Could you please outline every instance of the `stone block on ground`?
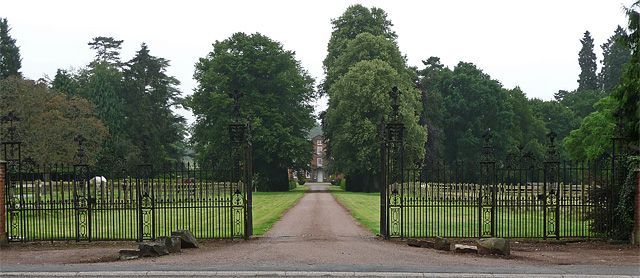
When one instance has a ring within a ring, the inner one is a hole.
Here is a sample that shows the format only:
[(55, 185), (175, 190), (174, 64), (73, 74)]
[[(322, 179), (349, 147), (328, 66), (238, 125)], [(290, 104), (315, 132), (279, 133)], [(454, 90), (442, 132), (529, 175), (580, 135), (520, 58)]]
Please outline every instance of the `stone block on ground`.
[(476, 246), (460, 244), (455, 244), (454, 246), (454, 250), (452, 250), (456, 253), (474, 253), (474, 254), (478, 252), (478, 248)]
[(139, 256), (139, 251), (137, 250), (120, 250), (119, 253), (119, 259), (122, 260), (128, 260), (137, 259)]
[(506, 255), (510, 255), (510, 246), (509, 241), (503, 238), (485, 238), (477, 240), (477, 246), (479, 254), (487, 254)]
[(434, 244), (434, 242), (432, 241), (421, 239), (409, 239), (407, 242), (408, 245), (414, 247), (429, 248), (433, 248)]
[(176, 230), (178, 231), (173, 231), (171, 235), (173, 237), (179, 237), (181, 240), (181, 248), (199, 248), (199, 244), (198, 242), (191, 232), (187, 230)]
[(158, 242), (144, 242), (139, 244), (139, 256), (142, 257), (156, 257), (166, 255), (170, 254), (169, 253), (166, 246), (162, 243)]
[(181, 238), (177, 236), (165, 236), (157, 238), (157, 242), (164, 244), (167, 248), (167, 250), (171, 253), (177, 253), (181, 252)]
[(437, 250), (450, 251), (451, 249), (451, 244), (448, 239), (440, 237), (436, 237), (434, 240), (433, 248)]

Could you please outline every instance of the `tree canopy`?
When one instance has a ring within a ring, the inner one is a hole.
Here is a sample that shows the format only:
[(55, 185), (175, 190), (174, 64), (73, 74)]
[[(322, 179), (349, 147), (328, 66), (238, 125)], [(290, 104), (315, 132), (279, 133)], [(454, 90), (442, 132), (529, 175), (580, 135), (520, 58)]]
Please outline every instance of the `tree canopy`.
[(232, 100), (229, 94), (236, 90), (244, 95), (240, 100), (242, 117), (250, 122), (252, 129), (251, 133), (254, 150), (253, 156), (258, 188), (262, 190), (288, 190), (287, 168), (305, 168), (311, 158), (310, 146), (305, 134), (314, 126), (313, 109), (310, 103), (314, 97), (313, 80), (294, 57), (294, 53), (283, 49), (281, 44), (259, 33), (249, 35), (242, 33), (236, 33), (224, 41), (216, 41), (213, 45), (213, 50), (196, 64), (195, 78), (198, 82), (198, 87), (188, 101), (188, 105), (193, 111), (197, 118), (193, 131), (193, 139), (200, 161), (225, 158), (229, 153), (229, 140), (226, 127), (232, 122)]
[(579, 91), (586, 90), (593, 90), (597, 89), (597, 80), (596, 71), (597, 69), (596, 56), (594, 52), (594, 41), (589, 31), (586, 31), (581, 41), (582, 47), (579, 53), (579, 59), (578, 59), (581, 71), (579, 77), (578, 81), (579, 85), (578, 89)]
[(17, 76), (21, 76), (20, 69), (22, 60), (19, 52), (19, 48), (16, 44), (16, 41), (9, 33), (11, 29), (6, 18), (0, 18), (0, 79), (9, 77), (13, 75)]

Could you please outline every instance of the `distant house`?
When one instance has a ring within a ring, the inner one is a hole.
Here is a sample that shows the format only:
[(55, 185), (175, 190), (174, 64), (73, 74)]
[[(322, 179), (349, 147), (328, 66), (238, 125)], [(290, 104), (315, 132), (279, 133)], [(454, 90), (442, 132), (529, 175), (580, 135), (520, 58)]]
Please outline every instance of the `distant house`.
[(325, 159), (324, 155), (326, 151), (326, 146), (324, 140), (324, 136), (321, 134), (313, 137), (311, 141), (312, 143), (312, 149), (313, 153), (311, 163), (311, 180), (318, 182), (324, 182), (325, 178), (325, 166), (324, 168), (325, 163), (324, 159)]

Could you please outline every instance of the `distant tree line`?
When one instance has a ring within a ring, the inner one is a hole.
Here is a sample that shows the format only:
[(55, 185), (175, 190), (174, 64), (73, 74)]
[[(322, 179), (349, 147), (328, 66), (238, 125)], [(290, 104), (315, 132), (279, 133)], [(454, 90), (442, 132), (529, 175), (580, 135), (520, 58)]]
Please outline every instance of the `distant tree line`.
[(553, 100), (529, 99), (519, 87), (508, 89), (472, 63), (460, 62), (453, 68), (445, 67), (435, 55), (424, 60), (421, 68), (408, 67), (397, 46), (397, 36), (384, 10), (356, 5), (350, 7), (338, 18), (332, 21), (333, 30), (324, 64), (326, 76), (319, 88), (320, 93), (329, 96), (329, 107), (321, 116), (332, 168), (347, 175), (347, 190), (362, 191), (374, 191), (378, 189), (379, 149), (381, 122), (387, 122), (390, 111), (389, 89), (393, 86), (400, 86), (402, 93), (402, 118), (407, 128), (408, 163), (427, 163), (437, 161), (478, 161), (482, 145), (482, 135), (488, 129), (492, 129), (493, 141), (497, 159), (512, 154), (528, 154), (539, 160), (544, 159), (547, 133), (557, 133), (556, 142), (564, 159), (583, 160), (601, 158), (611, 147), (611, 139), (614, 135), (616, 113), (624, 118), (626, 139), (637, 148), (637, 92), (638, 76), (633, 55), (637, 55), (637, 25), (633, 21), (633, 8), (629, 9), (630, 22), (628, 32), (618, 25), (611, 37), (601, 46), (603, 57), (599, 71), (592, 38), (588, 30), (581, 39), (582, 47), (578, 54), (578, 63), (581, 69), (578, 79), (578, 88), (571, 91), (559, 90)]

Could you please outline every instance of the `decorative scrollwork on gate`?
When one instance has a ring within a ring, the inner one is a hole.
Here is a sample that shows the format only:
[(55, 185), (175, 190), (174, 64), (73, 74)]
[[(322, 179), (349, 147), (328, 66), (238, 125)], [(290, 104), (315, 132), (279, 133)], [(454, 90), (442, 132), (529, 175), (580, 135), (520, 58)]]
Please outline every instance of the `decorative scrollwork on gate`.
[(90, 207), (90, 193), (88, 189), (89, 170), (87, 165), (74, 165), (74, 201), (76, 225), (76, 240), (86, 240), (90, 238), (89, 231), (90, 225), (89, 221)]
[(240, 182), (239, 182), (233, 194), (232, 198), (233, 228), (233, 237), (239, 238), (244, 236), (244, 223), (245, 219), (244, 214), (244, 204), (245, 206), (244, 196), (239, 188), (244, 185)]

